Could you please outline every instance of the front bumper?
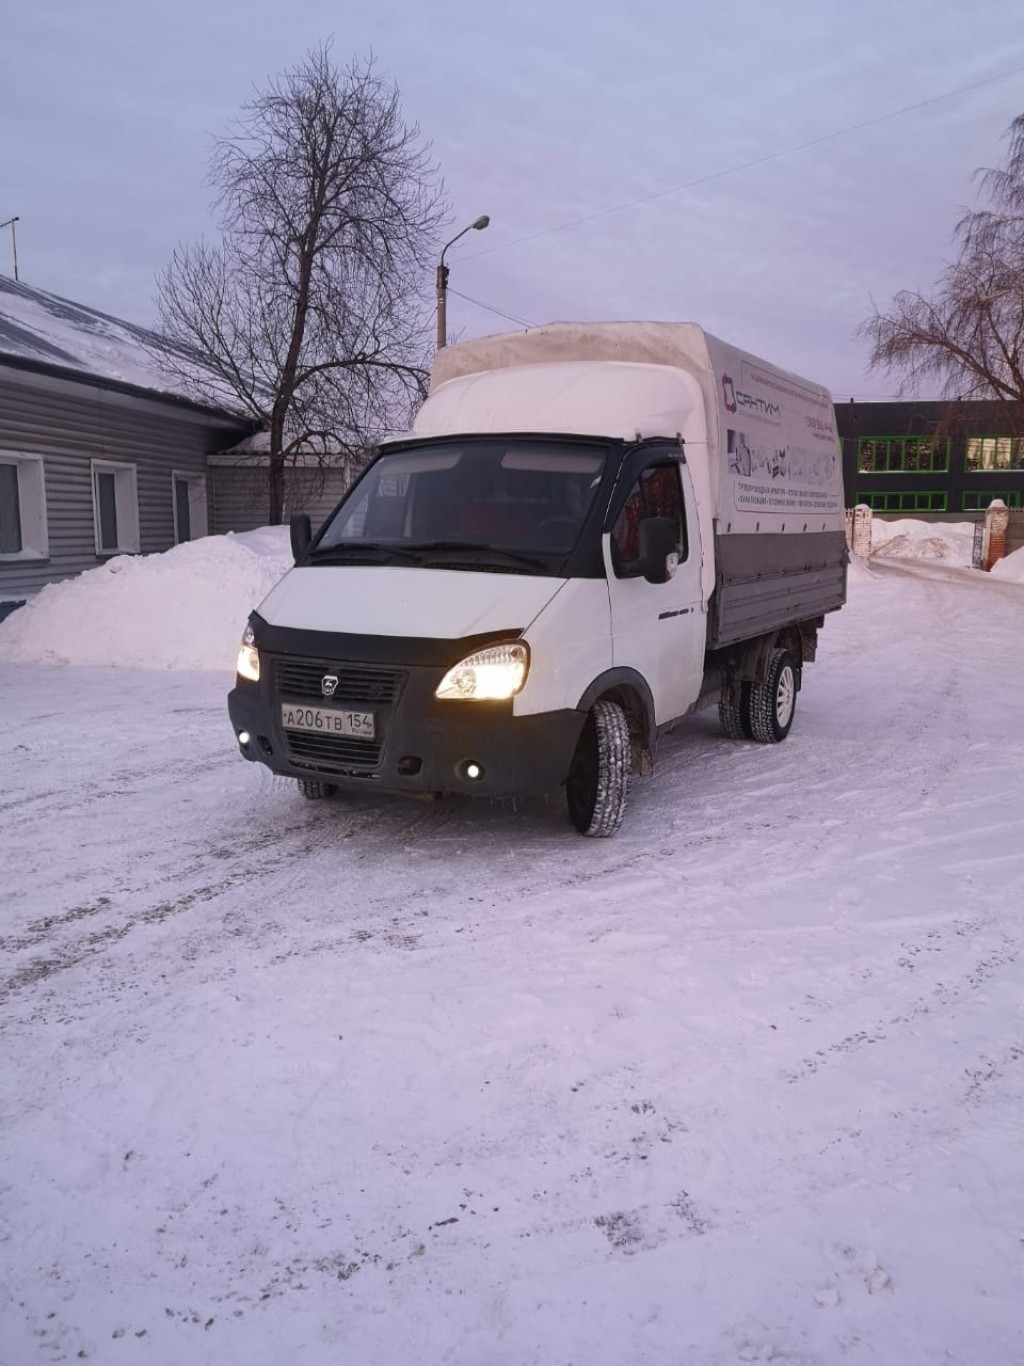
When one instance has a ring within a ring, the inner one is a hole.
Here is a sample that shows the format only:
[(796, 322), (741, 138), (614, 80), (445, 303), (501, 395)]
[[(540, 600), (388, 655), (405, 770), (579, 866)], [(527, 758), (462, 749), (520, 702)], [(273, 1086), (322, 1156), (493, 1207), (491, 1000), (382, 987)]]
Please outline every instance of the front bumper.
[[(397, 668), (370, 663), (268, 654), (260, 649), (261, 677), (259, 684), (239, 678), (228, 697), (228, 712), (236, 735), (248, 733), (248, 743), (240, 746), (242, 754), (279, 774), (322, 781), (349, 788), (504, 797), (548, 791), (564, 781), (586, 715), (574, 709), (515, 717), (511, 702), (438, 701), (433, 694), (446, 670), (444, 666), (418, 665)], [(373, 741), (325, 737), (283, 729), (282, 702), (374, 712), (377, 732)], [(335, 695), (328, 700), (319, 693), (319, 679), (328, 671), (341, 678)]]

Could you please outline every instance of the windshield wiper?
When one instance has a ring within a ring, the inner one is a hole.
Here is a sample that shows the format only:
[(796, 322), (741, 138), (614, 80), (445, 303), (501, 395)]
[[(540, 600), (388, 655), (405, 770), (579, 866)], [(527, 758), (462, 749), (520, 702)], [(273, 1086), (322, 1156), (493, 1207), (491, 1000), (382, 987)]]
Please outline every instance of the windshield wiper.
[(434, 554), (464, 553), (468, 556), (478, 555), (497, 556), (536, 568), (548, 567), (548, 558), (523, 553), (484, 543), (455, 540), (442, 540), (409, 545), (408, 549), (421, 554)]
[(331, 546), (314, 548), (309, 552), (311, 561), (318, 564), (343, 563), (363, 560), (369, 563), (385, 563), (390, 559), (423, 564), (426, 556), (461, 556), (468, 560), (484, 557), (494, 557), (533, 568), (547, 568), (549, 558), (526, 554), (480, 542), (470, 542), (459, 540), (440, 540), (430, 542), (397, 544), (374, 542), (342, 542)]
[(372, 563), (379, 559), (396, 558), (406, 560), (417, 561), (419, 556), (404, 547), (384, 543), (365, 541), (367, 542), (344, 542), (329, 546), (313, 548), (310, 553), (310, 558), (317, 563), (327, 563), (335, 559), (341, 562), (353, 559), (366, 558)]

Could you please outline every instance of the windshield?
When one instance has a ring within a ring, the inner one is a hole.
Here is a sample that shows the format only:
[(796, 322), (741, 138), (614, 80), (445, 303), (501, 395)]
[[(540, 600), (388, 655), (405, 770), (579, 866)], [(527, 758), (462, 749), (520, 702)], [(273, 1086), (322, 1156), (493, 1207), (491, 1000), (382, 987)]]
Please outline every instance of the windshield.
[(381, 456), (331, 519), (312, 552), (312, 559), (339, 558), (449, 565), (484, 559), (517, 573), (527, 566), (548, 569), (574, 549), (605, 469), (606, 449), (598, 444), (530, 438), (472, 438), (397, 450)]

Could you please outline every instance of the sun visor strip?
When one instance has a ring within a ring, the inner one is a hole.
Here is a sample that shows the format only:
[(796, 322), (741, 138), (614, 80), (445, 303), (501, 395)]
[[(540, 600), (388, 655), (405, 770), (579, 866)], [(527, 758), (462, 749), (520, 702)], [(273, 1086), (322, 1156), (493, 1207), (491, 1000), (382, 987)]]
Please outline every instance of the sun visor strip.
[(515, 627), (453, 639), (355, 634), (287, 627), (269, 624), (256, 611), (249, 617), (257, 648), (275, 654), (324, 659), (333, 661), (413, 667), (450, 667), (468, 654), (492, 644), (521, 637), (523, 627)]

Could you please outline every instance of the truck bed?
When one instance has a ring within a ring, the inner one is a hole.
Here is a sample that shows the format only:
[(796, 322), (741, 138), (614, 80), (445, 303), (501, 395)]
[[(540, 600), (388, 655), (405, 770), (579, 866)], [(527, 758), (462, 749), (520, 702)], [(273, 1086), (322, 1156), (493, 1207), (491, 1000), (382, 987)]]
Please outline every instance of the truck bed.
[(716, 649), (758, 636), (788, 625), (822, 616), (841, 607), (845, 601), (847, 552), (844, 531), (828, 531), (795, 535), (773, 534), (715, 534), (715, 586), (710, 603), (708, 626), (708, 649)]

